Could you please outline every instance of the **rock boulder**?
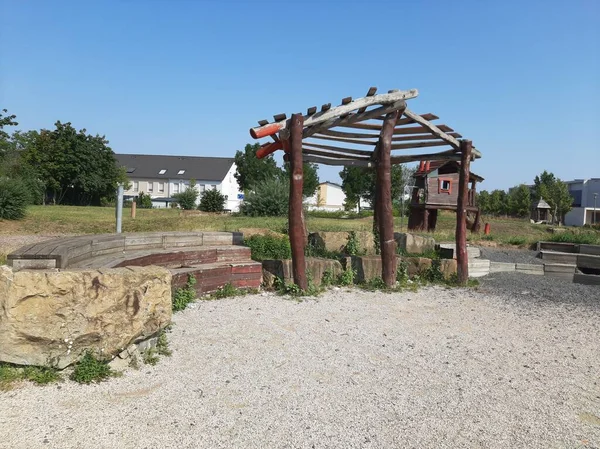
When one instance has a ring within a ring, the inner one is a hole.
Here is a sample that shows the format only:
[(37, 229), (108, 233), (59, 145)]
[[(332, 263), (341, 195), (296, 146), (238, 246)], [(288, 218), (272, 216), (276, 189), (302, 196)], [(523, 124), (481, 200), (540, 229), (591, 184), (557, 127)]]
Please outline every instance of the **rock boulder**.
[(172, 314), (171, 293), (171, 274), (167, 269), (153, 266), (94, 270), (72, 270), (66, 271), (26, 270), (14, 272), (8, 266), (0, 266), (0, 361), (24, 365), (36, 365), (63, 368), (75, 362), (88, 350), (110, 359), (135, 342), (150, 337), (170, 323)]
[(394, 237), (396, 241), (398, 249), (409, 254), (422, 254), (426, 252), (435, 250), (435, 241), (432, 237), (424, 236), (408, 233), (395, 233)]

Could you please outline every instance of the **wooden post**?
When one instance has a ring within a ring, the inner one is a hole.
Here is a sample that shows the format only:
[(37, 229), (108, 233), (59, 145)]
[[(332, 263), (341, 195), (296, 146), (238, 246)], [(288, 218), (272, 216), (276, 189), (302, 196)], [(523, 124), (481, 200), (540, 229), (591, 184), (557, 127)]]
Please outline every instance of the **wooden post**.
[(303, 170), (302, 147), (302, 138), (304, 118), (301, 114), (293, 114), (289, 122), (290, 138), (290, 183), (289, 206), (289, 234), (292, 256), (292, 267), (294, 282), (303, 290), (307, 290), (308, 286), (304, 251), (305, 247), (305, 227), (303, 217), (302, 193), (303, 189)]
[(389, 287), (394, 286), (396, 279), (396, 254), (395, 247), (391, 189), (391, 156), (392, 138), (397, 121), (401, 114), (400, 110), (386, 114), (377, 146), (376, 201), (376, 206), (378, 214), (379, 234), (380, 247), (382, 263), (382, 277), (385, 284)]
[(468, 195), (468, 188), (472, 142), (468, 140), (460, 140), (461, 162), (459, 175), (457, 212), (456, 239), (457, 271), (459, 285), (466, 286), (468, 278), (468, 260), (466, 238), (466, 222)]
[(136, 211), (137, 205), (135, 199), (132, 201), (131, 210), (131, 218), (134, 219), (136, 218)]

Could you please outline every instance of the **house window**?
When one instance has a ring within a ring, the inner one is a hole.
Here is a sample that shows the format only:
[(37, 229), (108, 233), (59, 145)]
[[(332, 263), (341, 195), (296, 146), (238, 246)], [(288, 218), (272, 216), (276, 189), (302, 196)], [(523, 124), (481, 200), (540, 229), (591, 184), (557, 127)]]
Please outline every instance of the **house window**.
[(443, 179), (439, 179), (439, 189), (438, 193), (442, 193), (451, 194), (452, 188), (452, 181), (449, 179), (445, 179), (441, 178)]
[(179, 183), (175, 182), (177, 183), (174, 183), (173, 193), (176, 194), (180, 192), (180, 187)]
[(159, 171), (159, 175), (163, 175), (165, 174), (167, 170), (166, 169), (162, 169)]
[(178, 175), (183, 175), (185, 172), (185, 170), (183, 169), (178, 171)]
[(153, 182), (148, 182), (148, 189), (147, 189), (149, 193), (152, 193), (153, 191)]
[(164, 193), (164, 182), (159, 182), (158, 185), (158, 192), (160, 193)]
[(137, 192), (139, 189), (139, 182), (137, 181), (133, 181), (133, 187), (132, 187), (134, 192)]

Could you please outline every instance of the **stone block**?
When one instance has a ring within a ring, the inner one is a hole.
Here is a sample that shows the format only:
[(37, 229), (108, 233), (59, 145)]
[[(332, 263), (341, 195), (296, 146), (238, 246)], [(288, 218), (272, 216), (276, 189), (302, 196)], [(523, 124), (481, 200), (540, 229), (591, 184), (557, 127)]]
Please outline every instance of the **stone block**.
[(434, 251), (436, 246), (435, 241), (432, 237), (408, 233), (394, 233), (394, 237), (397, 244), (398, 250), (402, 251), (409, 254), (422, 254), (429, 251)]
[(450, 279), (452, 276), (457, 274), (457, 261), (454, 259), (440, 259), (440, 270), (444, 276), (445, 279)]
[(600, 256), (600, 245), (582, 244), (580, 245), (579, 246), (579, 252), (580, 254), (593, 255)]
[(576, 283), (590, 285), (595, 285), (600, 286), (600, 275), (585, 274), (581, 273), (577, 273), (574, 275), (573, 282)]
[[(275, 278), (280, 278), (286, 283), (293, 283), (292, 263), (291, 259), (285, 259), (283, 260), (265, 260), (262, 262), (263, 274), (263, 285), (268, 288), (274, 287)], [(319, 258), (306, 258), (306, 259), (306, 265), (307, 273), (311, 276), (312, 282), (315, 286), (320, 286), (324, 273), (329, 270), (335, 278), (343, 272), (342, 264), (338, 260)]]
[(470, 259), (468, 262), (468, 267), (469, 277), (474, 278), (486, 276), (490, 273), (490, 261), (486, 259)]
[(585, 254), (580, 254), (577, 258), (577, 266), (585, 269), (600, 270), (600, 256)]
[[(317, 248), (321, 248), (331, 252), (335, 252), (345, 254), (348, 241), (349, 233), (347, 232), (317, 232), (309, 234), (308, 239), (309, 244)], [(356, 237), (358, 242), (359, 250), (367, 254), (371, 255), (375, 253), (374, 239), (372, 232), (364, 231), (356, 231)]]
[(551, 251), (565, 253), (575, 253), (579, 252), (579, 246), (578, 244), (558, 242), (545, 242), (541, 241), (537, 243), (537, 251)]
[(407, 268), (408, 276), (412, 277), (416, 275), (420, 275), (423, 272), (428, 269), (432, 266), (432, 260), (428, 258), (416, 257), (401, 257), (401, 260), (407, 264)]
[(538, 264), (531, 264), (517, 263), (515, 268), (517, 272), (526, 273), (524, 274), (540, 275), (544, 275), (544, 265)]
[(578, 255), (577, 253), (559, 252), (543, 250), (540, 253), (541, 259), (546, 263), (576, 264), (577, 264)]
[[(442, 243), (438, 245), (439, 250), (444, 251), (444, 258), (456, 258), (456, 245), (453, 243)], [(473, 246), (467, 245), (467, 255), (468, 259), (475, 259), (480, 258), (481, 254), (480, 248)], [(452, 251), (452, 256), (450, 257), (449, 249)]]
[(116, 355), (135, 341), (151, 336), (170, 323), (171, 317), (171, 274), (167, 269), (156, 267), (144, 267), (96, 270), (40, 271), (14, 271), (6, 266), (0, 266), (0, 309), (3, 313), (0, 323), (0, 361), (24, 365), (45, 365), (63, 368), (74, 362), (88, 350), (107, 358)]
[(7, 264), (12, 267), (14, 271), (17, 271), (25, 269), (52, 269), (57, 268), (57, 260), (53, 258), (48, 259), (8, 259)]
[(507, 263), (490, 261), (490, 273), (499, 272), (514, 272), (516, 269), (516, 264), (514, 263)]

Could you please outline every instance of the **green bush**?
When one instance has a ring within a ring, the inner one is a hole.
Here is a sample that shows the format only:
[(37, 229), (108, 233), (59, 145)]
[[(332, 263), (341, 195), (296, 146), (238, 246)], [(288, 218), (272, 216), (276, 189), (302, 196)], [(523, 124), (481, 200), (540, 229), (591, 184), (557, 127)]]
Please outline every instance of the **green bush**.
[(70, 379), (76, 382), (88, 384), (94, 382), (99, 382), (105, 380), (110, 377), (115, 375), (106, 362), (98, 359), (89, 351), (87, 351), (82, 359), (76, 364), (75, 368), (70, 377)]
[(196, 209), (196, 203), (199, 193), (197, 189), (195, 188), (196, 184), (194, 180), (191, 180), (188, 188), (184, 191), (180, 193), (174, 194), (173, 197), (181, 207), (181, 208), (185, 210), (189, 210)]
[(189, 275), (185, 286), (177, 289), (173, 295), (172, 300), (172, 308), (173, 312), (184, 310), (188, 305), (196, 299), (196, 294), (195, 285), (197, 281), (193, 275)]
[(199, 210), (207, 212), (222, 212), (225, 207), (225, 203), (228, 197), (219, 191), (215, 189), (211, 190), (205, 191), (202, 197), (199, 206)]
[(247, 193), (243, 202), (240, 206), (240, 211), (243, 215), (252, 216), (284, 216), (288, 214), (289, 194), (289, 182), (278, 178), (274, 178), (258, 183), (255, 187), (253, 191)]
[(30, 199), (26, 186), (21, 181), (15, 180), (0, 180), (0, 219), (17, 220), (24, 218), (26, 212), (26, 208)]
[(289, 239), (287, 236), (261, 235), (254, 235), (244, 240), (245, 245), (251, 248), (251, 258), (256, 261), (261, 261), (271, 259), (287, 259), (291, 258), (291, 249)]
[(507, 243), (511, 245), (519, 246), (523, 245), (527, 243), (527, 239), (525, 237), (519, 236), (513, 236), (507, 240)]
[(139, 208), (147, 209), (151, 209), (153, 207), (152, 204), (151, 196), (146, 194), (143, 193), (145, 192), (140, 192), (140, 193), (136, 199), (136, 206)]
[(563, 233), (554, 234), (547, 240), (554, 242), (559, 242), (579, 244), (600, 244), (600, 234), (593, 232), (583, 232), (579, 233), (569, 232), (561, 232)]

